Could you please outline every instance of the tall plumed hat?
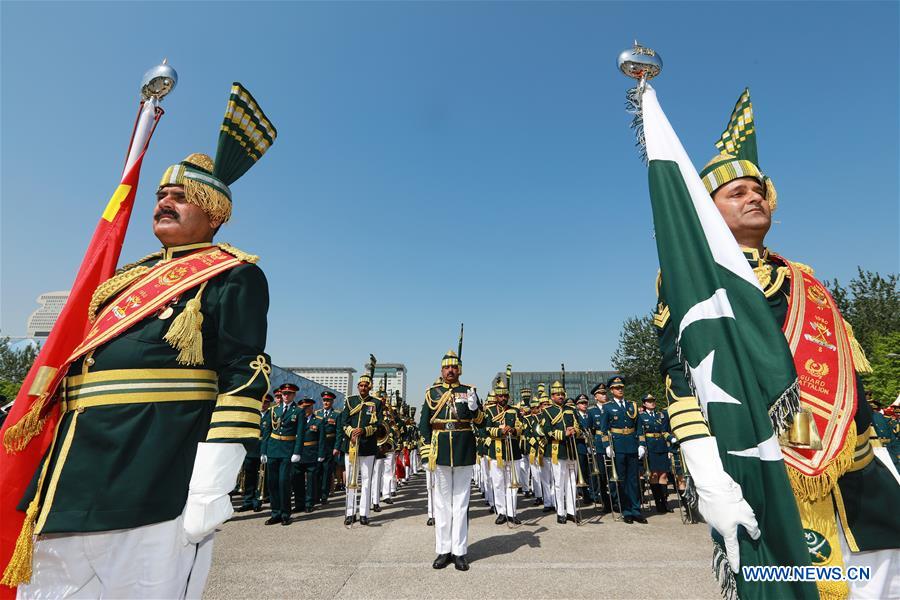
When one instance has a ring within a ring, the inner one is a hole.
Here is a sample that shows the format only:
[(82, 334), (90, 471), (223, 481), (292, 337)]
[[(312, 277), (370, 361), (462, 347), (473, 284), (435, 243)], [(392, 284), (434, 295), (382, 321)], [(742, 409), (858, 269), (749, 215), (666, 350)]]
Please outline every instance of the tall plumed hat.
[(737, 178), (750, 177), (757, 179), (763, 187), (770, 209), (773, 214), (777, 206), (777, 194), (774, 184), (760, 169), (758, 156), (755, 124), (749, 90), (747, 87), (738, 99), (726, 128), (715, 145), (720, 152), (700, 171), (700, 176), (708, 192), (712, 194), (720, 187)]
[(193, 153), (184, 160), (166, 169), (159, 186), (184, 185), (186, 201), (201, 207), (210, 218), (228, 222), (232, 211), (232, 194), (229, 186), (235, 182), (260, 159), (274, 142), (278, 133), (252, 96), (240, 83), (234, 82), (232, 87), (220, 133), (216, 155), (214, 160), (205, 154)]
[(494, 387), (493, 392), (494, 396), (509, 396), (510, 394), (509, 390), (506, 384), (502, 379), (498, 379)]
[(554, 381), (551, 386), (551, 394), (559, 393), (566, 394), (565, 389), (560, 381)]
[(456, 352), (451, 349), (443, 356), (441, 364), (442, 367), (454, 365), (461, 366), (461, 361), (459, 357)]

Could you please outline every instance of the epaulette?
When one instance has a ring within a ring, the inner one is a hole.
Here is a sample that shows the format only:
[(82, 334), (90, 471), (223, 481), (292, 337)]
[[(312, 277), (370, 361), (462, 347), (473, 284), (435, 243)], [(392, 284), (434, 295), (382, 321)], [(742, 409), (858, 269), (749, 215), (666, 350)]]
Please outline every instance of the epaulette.
[(795, 261), (789, 261), (796, 267), (803, 272), (811, 276), (815, 276), (814, 270), (811, 266)]
[(218, 248), (246, 263), (255, 264), (259, 261), (259, 256), (247, 253), (236, 248), (230, 244), (225, 242), (216, 244)]
[(136, 261), (125, 265), (116, 271), (114, 276), (101, 283), (94, 291), (88, 307), (88, 318), (91, 323), (96, 319), (98, 309), (114, 296), (123, 290), (149, 271), (150, 267), (143, 264), (153, 259), (159, 259), (164, 255), (161, 250), (147, 255)]

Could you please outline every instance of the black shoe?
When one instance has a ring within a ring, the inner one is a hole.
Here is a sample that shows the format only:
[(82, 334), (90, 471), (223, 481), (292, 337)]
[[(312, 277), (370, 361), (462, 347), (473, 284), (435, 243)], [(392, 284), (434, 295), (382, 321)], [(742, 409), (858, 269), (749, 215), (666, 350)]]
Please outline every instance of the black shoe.
[(390, 492), (390, 497), (395, 497), (397, 496), (397, 492)]
[(522, 524), (521, 520), (517, 517), (514, 517), (510, 520), (516, 525), (520, 525)]
[(259, 512), (262, 510), (262, 506), (260, 505), (256, 505), (252, 507), (252, 509), (254, 513)]
[(496, 519), (495, 520), (495, 524), (499, 525), (503, 524), (507, 522), (507, 517), (504, 515), (498, 515)]
[(545, 506), (542, 512), (545, 513), (555, 512), (555, 507), (549, 506)]
[(264, 524), (267, 525), (273, 525), (278, 523), (281, 522), (281, 518), (273, 516), (266, 520)]
[(557, 516), (557, 522), (560, 524), (566, 524), (567, 520), (566, 517), (562, 516)]
[(305, 509), (306, 514), (307, 513), (312, 513), (314, 509), (311, 507), (309, 507)]
[(451, 554), (447, 553), (448, 554), (441, 554), (437, 556), (432, 565), (434, 569), (442, 569), (449, 565), (451, 561)]
[(292, 518), (290, 517), (283, 517), (281, 521), (282, 526), (287, 526), (291, 524), (292, 522)]
[(624, 516), (623, 519), (624, 523), (628, 524), (632, 524), (633, 522), (633, 518), (629, 516)]
[(234, 510), (236, 511), (234, 512), (240, 513), (249, 511), (254, 507), (247, 505), (243, 505)]
[(453, 556), (453, 559), (456, 570), (462, 571), (466, 571), (470, 568), (467, 560), (465, 556)]
[(638, 516), (633, 518), (634, 521), (643, 524), (647, 524), (648, 522), (646, 518), (642, 516)]
[(359, 519), (360, 524), (364, 526), (368, 526), (369, 525), (369, 521), (368, 517), (362, 517), (362, 515)]
[(428, 519), (426, 523), (427, 526), (434, 526), (435, 522), (434, 518), (428, 518)]
[(346, 516), (344, 520), (344, 525), (349, 527), (350, 526), (352, 525), (353, 521), (354, 520), (352, 516)]
[(388, 498), (383, 500), (384, 503), (390, 505), (394, 504), (394, 501), (390, 498)]
[(381, 512), (382, 509), (381, 508), (379, 504), (375, 504), (373, 507), (373, 511), (376, 512)]
[(533, 505), (536, 506), (542, 505), (543, 503), (543, 499), (539, 497), (535, 498)]

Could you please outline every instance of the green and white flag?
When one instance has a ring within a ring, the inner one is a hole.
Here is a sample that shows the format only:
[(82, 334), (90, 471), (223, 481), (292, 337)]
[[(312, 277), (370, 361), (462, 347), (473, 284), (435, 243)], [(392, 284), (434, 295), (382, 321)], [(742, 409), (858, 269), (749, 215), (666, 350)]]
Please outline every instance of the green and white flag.
[[(788, 343), (772, 315), (757, 279), (734, 238), (714, 204), (656, 99), (656, 92), (648, 85), (641, 100), (643, 131), (649, 163), (649, 185), (663, 290), (678, 337), (678, 352), (717, 443), (725, 471), (741, 486), (744, 497), (756, 515), (762, 535), (753, 541), (741, 527), (739, 537), (741, 566), (807, 566), (811, 565), (798, 511), (773, 423), (780, 429), (798, 408), (797, 377)], [(746, 582), (740, 573), (733, 574), (725, 557), (720, 536), (713, 534), (716, 544), (713, 566), (726, 597), (755, 598), (819, 598), (814, 583), (782, 582)]]

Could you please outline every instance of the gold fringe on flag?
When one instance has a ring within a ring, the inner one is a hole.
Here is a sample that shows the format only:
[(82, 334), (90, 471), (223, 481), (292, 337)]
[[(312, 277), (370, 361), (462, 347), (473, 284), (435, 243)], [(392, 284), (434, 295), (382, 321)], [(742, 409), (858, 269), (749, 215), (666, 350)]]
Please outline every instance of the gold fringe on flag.
[(856, 371), (860, 373), (872, 373), (873, 370), (869, 361), (866, 356), (863, 348), (855, 337), (851, 324), (844, 319), (845, 328), (848, 335), (853, 362)]
[(851, 423), (846, 436), (843, 447), (840, 451), (830, 462), (823, 472), (812, 477), (804, 475), (792, 467), (787, 466), (787, 474), (794, 493), (799, 503), (810, 503), (818, 501), (830, 494), (838, 479), (847, 472), (852, 464), (857, 440), (856, 423)]
[(201, 286), (194, 298), (188, 301), (184, 310), (173, 321), (164, 338), (174, 349), (180, 350), (176, 360), (179, 364), (192, 366), (197, 365), (202, 365), (204, 361), (203, 352), (203, 340), (202, 331), (203, 315), (201, 311), (201, 296), (208, 282), (207, 280)]

